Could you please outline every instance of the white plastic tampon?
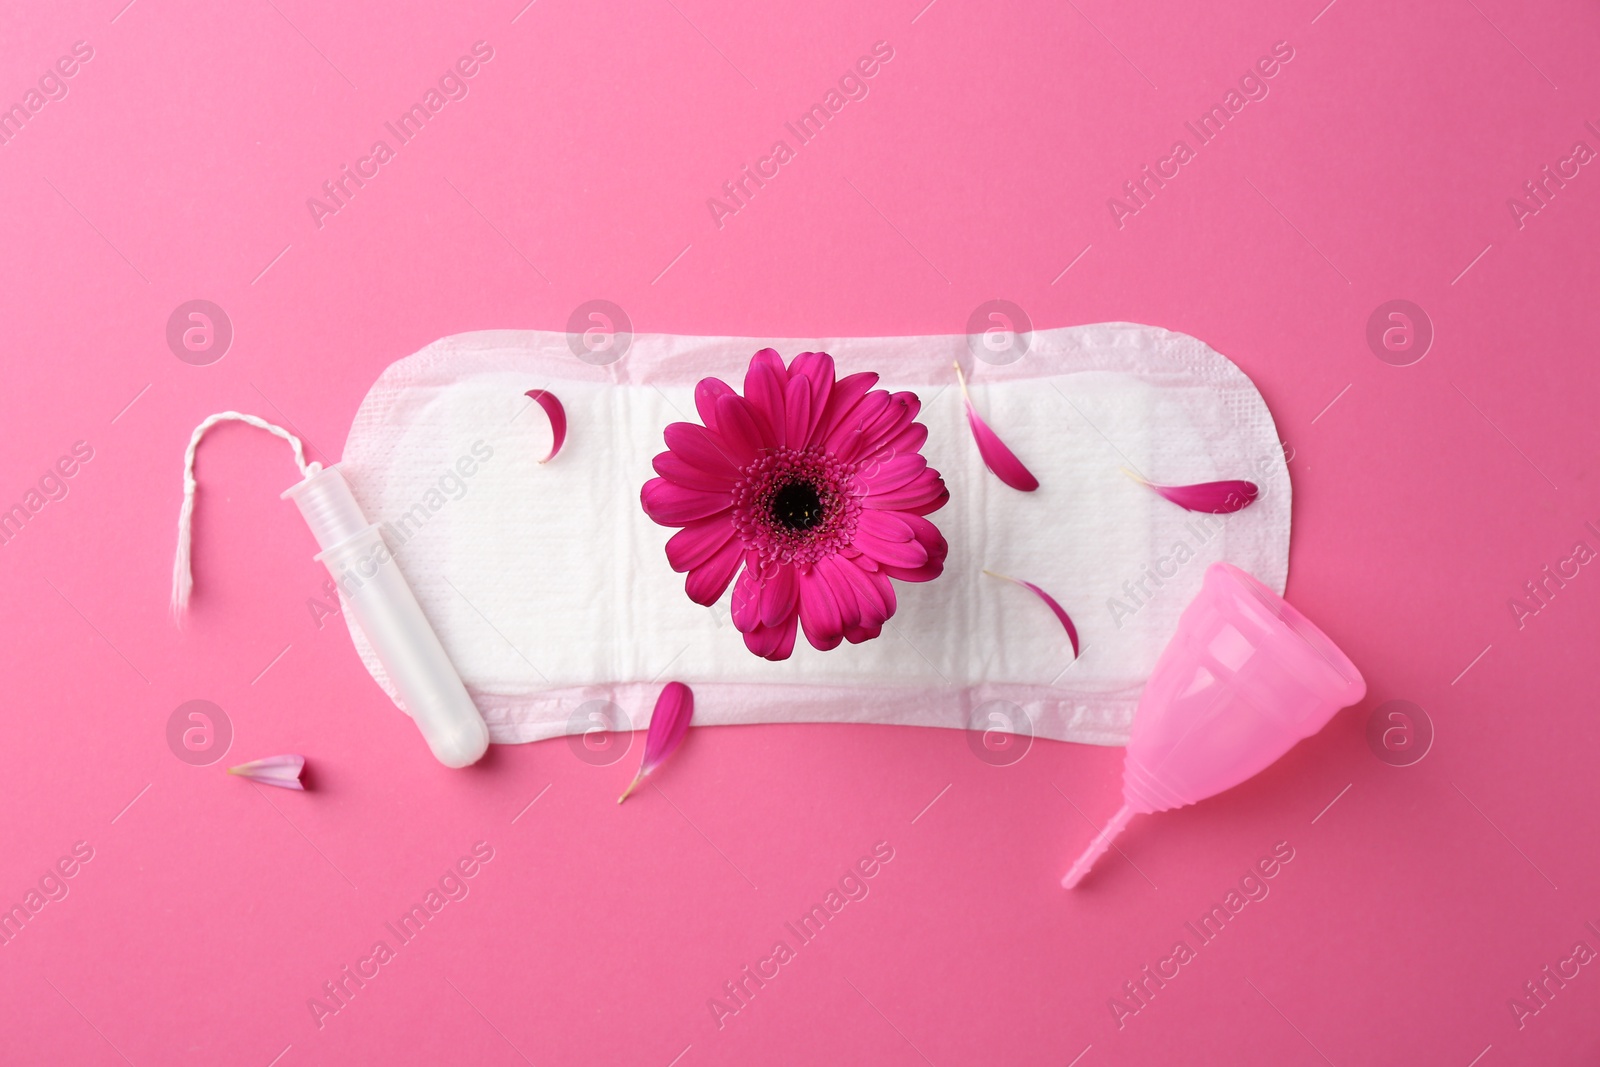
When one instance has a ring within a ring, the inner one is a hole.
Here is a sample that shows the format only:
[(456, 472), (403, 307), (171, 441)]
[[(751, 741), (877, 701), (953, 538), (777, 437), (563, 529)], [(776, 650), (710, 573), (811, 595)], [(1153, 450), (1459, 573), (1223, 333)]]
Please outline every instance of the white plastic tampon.
[(435, 756), (448, 767), (464, 767), (482, 758), (490, 741), (487, 728), (376, 525), (368, 522), (336, 465), (313, 471), (281, 495), (296, 504), (322, 551), (314, 557), (325, 565), (342, 597)]

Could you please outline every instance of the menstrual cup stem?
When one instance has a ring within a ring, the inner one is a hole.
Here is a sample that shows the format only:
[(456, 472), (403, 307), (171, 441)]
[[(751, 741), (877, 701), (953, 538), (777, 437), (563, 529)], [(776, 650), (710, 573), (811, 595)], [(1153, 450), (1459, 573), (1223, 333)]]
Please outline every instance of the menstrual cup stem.
[(1069, 889), (1075, 887), (1089, 871), (1097, 860), (1110, 848), (1113, 841), (1127, 825), (1135, 813), (1129, 805), (1124, 804), (1099, 833), (1062, 880), (1062, 886)]

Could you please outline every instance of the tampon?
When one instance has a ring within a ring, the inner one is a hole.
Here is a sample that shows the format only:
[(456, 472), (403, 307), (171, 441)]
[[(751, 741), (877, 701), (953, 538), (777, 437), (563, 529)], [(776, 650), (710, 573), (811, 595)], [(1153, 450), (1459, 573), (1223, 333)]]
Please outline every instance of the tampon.
[(398, 696), (398, 703), (414, 720), (438, 761), (454, 769), (472, 764), (483, 756), (489, 743), (488, 729), (376, 525), (368, 522), (337, 466), (311, 470), (306, 477), (281, 495), (295, 502), (321, 550), (314, 558), (325, 565), (350, 613), (381, 663)]

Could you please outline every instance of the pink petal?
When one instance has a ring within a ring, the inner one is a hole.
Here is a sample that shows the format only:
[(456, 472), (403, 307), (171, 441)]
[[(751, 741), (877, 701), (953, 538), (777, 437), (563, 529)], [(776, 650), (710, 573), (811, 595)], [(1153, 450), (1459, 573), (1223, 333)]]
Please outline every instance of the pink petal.
[(986, 465), (1004, 484), (1024, 492), (1033, 492), (1040, 486), (1036, 478), (977, 413), (968, 392), (964, 375), (958, 363), (956, 369), (960, 384), (967, 417), (979, 451)]
[[(789, 366), (790, 380), (803, 376), (808, 382), (811, 392), (811, 410), (814, 424), (820, 420), (834, 387), (836, 374), (834, 361), (829, 354), (821, 352), (803, 352), (796, 356)], [(789, 446), (799, 448), (810, 442), (797, 440), (791, 437)]]
[(646, 482), (641, 492), (641, 502), (647, 514), (660, 525), (681, 526), (698, 519), (710, 517), (728, 509), (732, 504), (732, 492), (707, 492), (684, 488), (660, 478), (653, 478)]
[(1255, 501), (1261, 492), (1255, 483), (1244, 480), (1224, 480), (1180, 486), (1166, 486), (1153, 484), (1123, 467), (1123, 472), (1169, 501), (1191, 511), (1215, 514), (1229, 514), (1241, 510)]
[(730, 605), (730, 614), (736, 628), (742, 633), (749, 633), (760, 627), (761, 581), (757, 561), (753, 553), (746, 553), (747, 566), (739, 575), (735, 583)]
[(839, 605), (831, 588), (822, 576), (814, 572), (800, 577), (800, 620), (809, 642), (820, 651), (828, 651), (837, 646), (843, 638), (843, 624)]
[(775, 350), (767, 348), (755, 354), (747, 370), (745, 381), (745, 398), (765, 430), (764, 437), (774, 445), (782, 448), (787, 438), (787, 422), (785, 414), (785, 392), (788, 382), (788, 373), (781, 358)]
[(670, 565), (675, 572), (684, 573), (700, 566), (717, 554), (733, 537), (735, 532), (732, 523), (722, 516), (715, 516), (707, 519), (697, 520), (685, 526), (670, 538), (666, 546), (666, 554)]
[(920, 564), (906, 565), (896, 561), (880, 560), (876, 569), (886, 576), (909, 582), (924, 582), (936, 578), (942, 573), (944, 562), (948, 554), (948, 543), (931, 522), (917, 515), (901, 512), (897, 517), (912, 528), (916, 541), (926, 552), (926, 560)]
[(798, 583), (793, 566), (780, 566), (773, 577), (763, 582), (760, 597), (760, 620), (765, 627), (777, 627), (796, 611), (798, 604)]
[(296, 790), (304, 790), (300, 777), (305, 763), (304, 757), (299, 755), (280, 755), (250, 762), (229, 768), (228, 773), (240, 776), (261, 784)]
[(914, 393), (906, 392), (889, 393), (890, 401), (879, 415), (864, 426), (857, 445), (861, 456), (882, 449), (884, 444), (900, 434), (915, 418), (920, 411), (920, 402)]
[(830, 569), (830, 579), (838, 578), (833, 584), (836, 589), (843, 587), (848, 588), (856, 601), (860, 612), (860, 622), (867, 625), (879, 625), (893, 615), (893, 599), (885, 600), (879, 587), (867, 573), (851, 561), (834, 557), (818, 563), (819, 570), (825, 565)]
[(857, 476), (858, 483), (867, 489), (869, 496), (899, 488), (910, 482), (927, 469), (928, 464), (925, 458), (916, 453), (904, 454), (886, 453), (866, 461)]
[(909, 453), (920, 452), (928, 437), (928, 430), (925, 424), (914, 422), (901, 431), (884, 446), (888, 450), (898, 453)]
[(1029, 590), (1045, 603), (1054, 614), (1066, 632), (1076, 660), (1079, 654), (1079, 639), (1074, 624), (1066, 612), (1054, 598), (1040, 587), (1030, 582), (986, 570), (983, 573), (1011, 582)]
[(814, 429), (811, 382), (802, 375), (789, 379), (785, 392), (785, 440), (806, 443)]
[(881, 540), (896, 543), (912, 541), (913, 532), (910, 526), (892, 513), (864, 509), (859, 515), (857, 531), (864, 531), (871, 536)]
[(734, 462), (720, 437), (705, 427), (695, 423), (677, 422), (668, 425), (663, 433), (667, 448), (688, 463), (703, 471), (725, 477), (730, 485), (739, 479), (739, 465)]
[(690, 463), (677, 453), (669, 451), (657, 454), (651, 462), (657, 473), (669, 481), (686, 488), (714, 492), (731, 490), (736, 483), (733, 476), (711, 473)]
[(643, 757), (638, 774), (618, 800), (619, 805), (649, 775), (680, 746), (685, 737), (693, 715), (693, 694), (689, 687), (678, 681), (667, 683), (660, 695), (653, 711), (647, 733)]
[(781, 624), (774, 627), (759, 626), (743, 636), (748, 650), (760, 657), (773, 661), (786, 660), (792, 655), (798, 633), (799, 616), (796, 612)]
[(728, 459), (735, 467), (742, 468), (752, 462), (769, 446), (770, 438), (768, 432), (750, 402), (736, 395), (720, 397), (717, 402), (718, 434)]
[(733, 389), (721, 380), (713, 377), (709, 377), (698, 381), (695, 391), (695, 402), (697, 411), (706, 427), (714, 430), (716, 426), (715, 413), (716, 402), (722, 395), (733, 395)]
[(940, 476), (932, 470), (923, 470), (909, 484), (886, 491), (872, 489), (862, 502), (866, 509), (893, 511), (908, 511), (923, 514), (936, 510), (948, 500), (949, 495)]
[(890, 394), (883, 390), (870, 390), (858, 401), (851, 410), (844, 414), (822, 444), (825, 449), (834, 453), (847, 462), (855, 460), (862, 452), (868, 429), (887, 415), (892, 417), (894, 402)]
[(547, 463), (559, 452), (564, 442), (567, 430), (567, 420), (563, 405), (553, 393), (545, 390), (537, 389), (529, 391), (525, 394), (541, 406), (550, 420), (553, 436), (552, 444), (548, 454), (540, 463)]
[(818, 443), (828, 439), (836, 428), (847, 421), (861, 399), (869, 393), (879, 376), (872, 372), (859, 372), (847, 376), (834, 384), (821, 418), (817, 420), (817, 426), (809, 443)]
[(693, 602), (705, 606), (710, 606), (716, 603), (726, 590), (744, 559), (743, 545), (736, 537), (731, 539), (704, 563), (691, 569), (685, 583), (685, 592)]

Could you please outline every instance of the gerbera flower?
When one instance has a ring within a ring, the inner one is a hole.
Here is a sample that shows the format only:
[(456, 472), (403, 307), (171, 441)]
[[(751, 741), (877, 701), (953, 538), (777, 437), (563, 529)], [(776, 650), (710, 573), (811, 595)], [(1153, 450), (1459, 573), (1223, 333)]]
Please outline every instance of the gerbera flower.
[(942, 480), (920, 454), (928, 429), (914, 420), (921, 406), (916, 394), (873, 389), (879, 375), (863, 371), (836, 381), (833, 358), (826, 353), (802, 352), (789, 365), (770, 347), (755, 354), (747, 371), (743, 397), (718, 378), (704, 378), (695, 389), (695, 404), (704, 425), (684, 422), (669, 424), (664, 435), (668, 450), (654, 457), (656, 476), (642, 487), (644, 511), (658, 524), (681, 528), (665, 546), (671, 568), (686, 575), (686, 593), (696, 603), (710, 606), (734, 583), (732, 618), (752, 653), (774, 661), (791, 656), (799, 625), (819, 651), (876, 638), (897, 607), (892, 579), (922, 583), (940, 575), (949, 546), (927, 517), (950, 498)]

